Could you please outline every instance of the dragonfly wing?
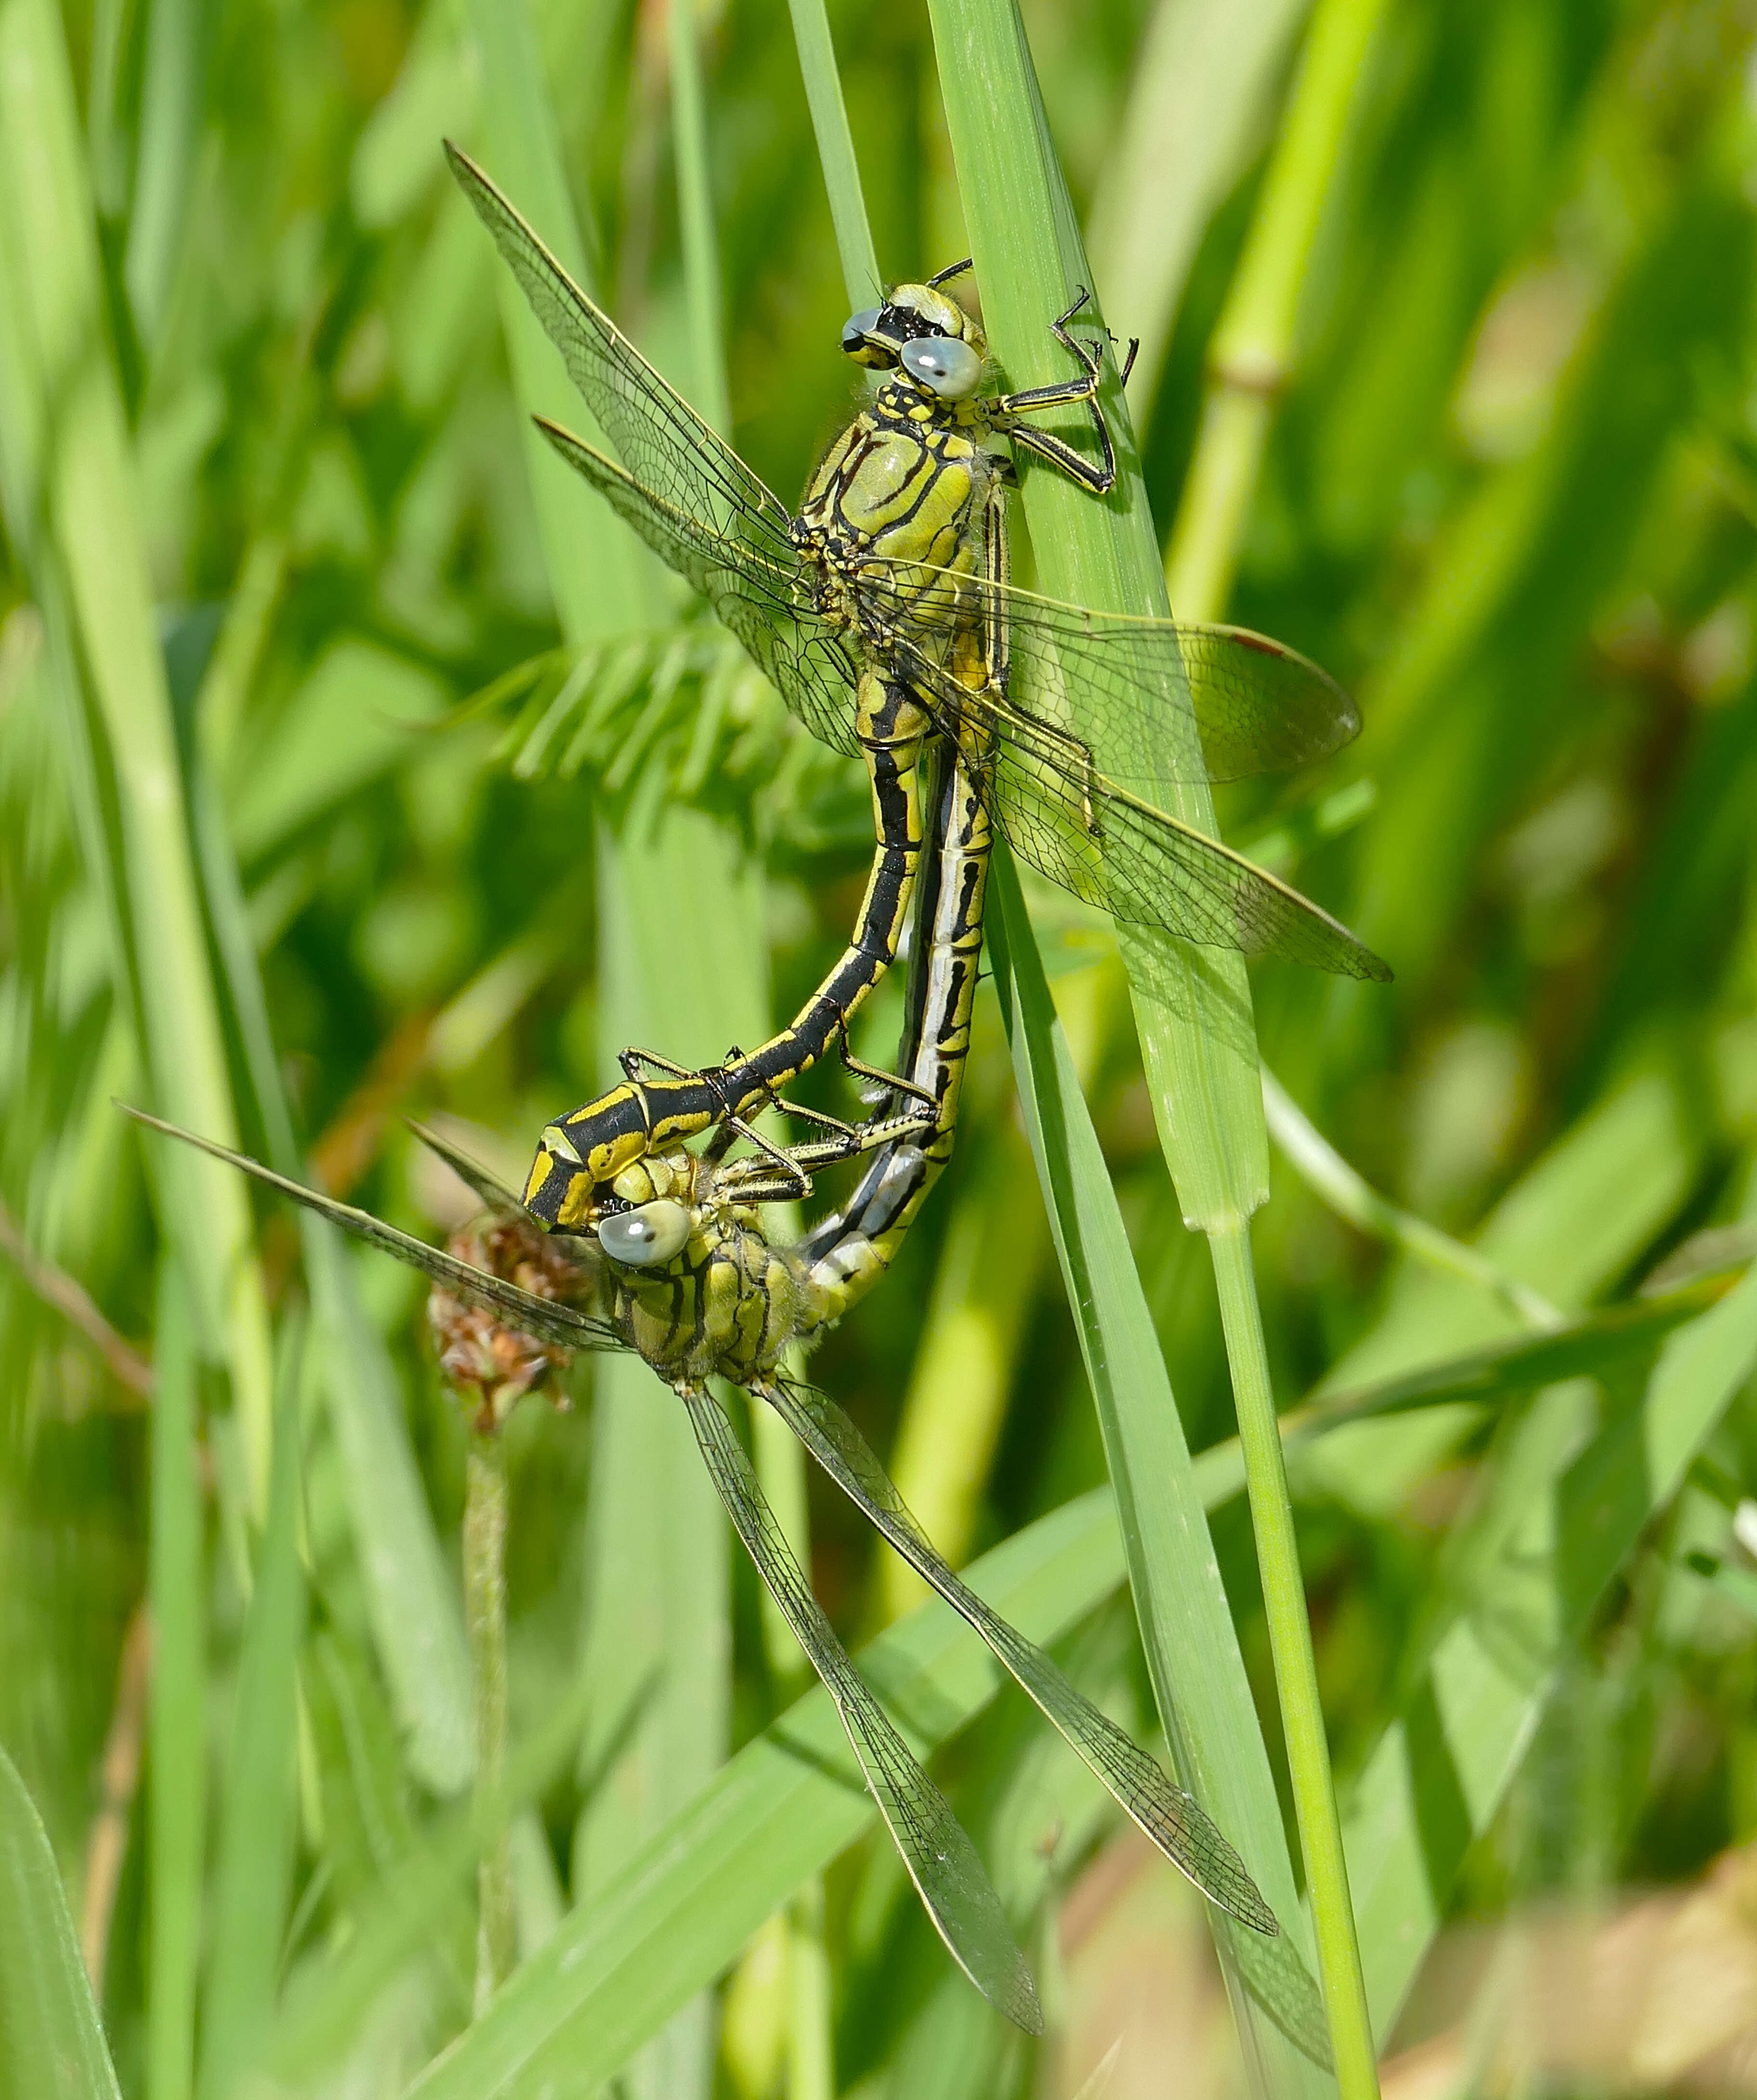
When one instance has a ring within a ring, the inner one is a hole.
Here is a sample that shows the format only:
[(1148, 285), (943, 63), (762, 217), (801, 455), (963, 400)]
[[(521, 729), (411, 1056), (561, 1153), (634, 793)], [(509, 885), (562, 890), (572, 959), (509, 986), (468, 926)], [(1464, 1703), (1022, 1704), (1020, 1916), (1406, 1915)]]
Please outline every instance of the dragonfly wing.
[(1079, 1692), (1050, 1659), (962, 1582), (928, 1540), (857, 1427), (834, 1401), (821, 1391), (788, 1380), (759, 1390), (780, 1412), (807, 1449), (886, 1538), (974, 1629), (1147, 1837), (1210, 1899), (1258, 1935), (1276, 1935), (1278, 1923), (1235, 1849), (1191, 1794), (1174, 1784), (1151, 1756)]
[(1354, 702), (1320, 667), (1297, 652), (1250, 630), (1226, 625), (1178, 626), (1176, 630), (1191, 695), (1209, 778), (1225, 781), (1298, 769), (1328, 756), (1358, 736), (1362, 722)]
[(867, 562), (861, 568), (861, 594), (880, 626), (914, 630), (930, 654), (944, 659), (956, 627), (1003, 628), (1009, 644), (1008, 706), (1049, 730), (1076, 735), (1081, 723), (1102, 725), (1106, 773), (1133, 792), (1152, 799), (1156, 783), (1196, 774), (1195, 751), (1180, 752), (1175, 717), (1191, 706), (1200, 739), (1200, 774), (1218, 781), (1292, 770), (1325, 757), (1358, 735), (1361, 721), (1353, 702), (1317, 664), (1282, 644), (1243, 629), (1107, 615), (1046, 598), (998, 581), (952, 576), (921, 564)]
[(368, 1213), (300, 1184), (234, 1150), (136, 1109), (120, 1104), (134, 1120), (207, 1153), (286, 1196), (358, 1239), (389, 1253), (470, 1303), (505, 1317), (522, 1330), (570, 1351), (604, 1351), (626, 1348), (609, 1324), (559, 1303), (538, 1296), (409, 1235)]
[(948, 734), (964, 725), (991, 753), (989, 797), (997, 824), (1016, 854), (1052, 881), (1129, 924), (1160, 929), (1196, 943), (1284, 957), (1338, 974), (1383, 982), (1392, 976), (1387, 965), (1322, 908), (1224, 845), (1142, 799), (1096, 767), (1087, 748), (1070, 730), (1022, 714), (1005, 698), (961, 684), (914, 638), (902, 636), (895, 645), (900, 668), (932, 704)]
[(993, 805), (1000, 827), (1016, 853), (1050, 880), (1128, 924), (1160, 929), (1196, 943), (1284, 957), (1341, 975), (1385, 982), (1392, 975), (1387, 965), (1330, 914), (1230, 848), (1137, 797), (1095, 770), (1083, 773), (1068, 760), (1067, 743), (1023, 730), (996, 709), (1006, 739), (996, 752), (992, 778)]
[(407, 1127), (424, 1146), (444, 1162), (471, 1189), (487, 1209), (504, 1216), (527, 1219), (536, 1231), (545, 1229), (522, 1202), (474, 1160), (437, 1131), (411, 1118), (404, 1118)]
[(515, 276), (545, 333), (560, 352), (570, 376), (632, 474), (668, 505), (724, 532), (751, 538), (780, 558), (790, 552), (789, 511), (720, 436), (660, 377), (598, 306), (576, 285), (523, 217), (482, 170), (449, 143), (446, 150), (453, 173)]
[(538, 419), (540, 431), (564, 460), (602, 493), (613, 507), (666, 562), (699, 590), (806, 726), (824, 743), (854, 755), (858, 750), (852, 725), (852, 694), (858, 671), (843, 637), (812, 611), (799, 563), (790, 546), (784, 560), (710, 528), (661, 499), (615, 463), (558, 426)]
[(1033, 1981), (975, 1848), (846, 1654), (795, 1560), (746, 1456), (717, 1404), (704, 1392), (684, 1388), (680, 1393), (716, 1489), (760, 1576), (834, 1701), (869, 1786), (925, 1906), (950, 1952), (984, 1996), (1027, 2033), (1041, 2033), (1044, 2021)]

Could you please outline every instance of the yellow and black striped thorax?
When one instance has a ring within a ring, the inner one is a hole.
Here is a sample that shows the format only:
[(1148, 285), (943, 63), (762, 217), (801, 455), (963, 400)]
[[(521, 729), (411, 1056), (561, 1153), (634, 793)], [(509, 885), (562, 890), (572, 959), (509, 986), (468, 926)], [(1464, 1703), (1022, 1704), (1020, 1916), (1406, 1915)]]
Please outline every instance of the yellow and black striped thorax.
[(892, 562), (914, 562), (974, 574), (980, 569), (984, 502), (1001, 461), (987, 448), (988, 424), (979, 401), (939, 401), (903, 380), (890, 380), (880, 386), (870, 407), (839, 435), (821, 461), (802, 502), (795, 537), (833, 569), (874, 556)]
[(835, 439), (812, 478), (795, 527), (795, 541), (816, 567), (821, 609), (856, 629), (880, 664), (896, 632), (905, 624), (914, 642), (948, 663), (974, 650), (980, 638), (974, 593), (960, 585), (988, 574), (991, 492), (1005, 465), (989, 447), (989, 423), (980, 400), (940, 400), (902, 379), (882, 385), (870, 409)]

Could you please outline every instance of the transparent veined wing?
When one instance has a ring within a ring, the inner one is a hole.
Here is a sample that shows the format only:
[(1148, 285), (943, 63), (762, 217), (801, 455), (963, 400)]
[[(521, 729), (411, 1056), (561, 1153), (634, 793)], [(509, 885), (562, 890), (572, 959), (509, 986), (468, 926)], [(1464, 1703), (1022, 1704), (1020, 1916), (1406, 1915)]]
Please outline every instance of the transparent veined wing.
[(445, 148), (453, 173), (518, 282), (539, 320), (630, 474), (668, 506), (782, 564), (795, 558), (790, 537), (790, 514), (761, 480), (645, 360), (603, 311), (575, 284), (528, 223), (483, 171), (449, 142)]
[(853, 755), (859, 750), (853, 728), (853, 695), (858, 670), (845, 638), (811, 610), (809, 587), (790, 549), (786, 563), (777, 562), (740, 540), (729, 539), (654, 495), (625, 470), (571, 434), (539, 418), (538, 427), (562, 458), (602, 493), (611, 505), (665, 562), (701, 593), (802, 721), (824, 743)]
[(856, 1425), (834, 1401), (818, 1389), (787, 1379), (755, 1389), (786, 1420), (805, 1447), (887, 1540), (975, 1630), (1152, 1842), (1210, 1899), (1255, 1933), (1274, 1937), (1279, 1926), (1234, 1847), (1190, 1793), (1174, 1784), (1153, 1758), (1075, 1688), (1051, 1660), (965, 1585), (935, 1549)]
[(704, 1392), (686, 1387), (680, 1391), (714, 1485), (755, 1565), (834, 1701), (871, 1792), (925, 1906), (952, 1956), (986, 1998), (1023, 2030), (1041, 2034), (1044, 2021), (1033, 1980), (975, 1846), (848, 1657), (795, 1558), (744, 1453), (718, 1404)]
[[(214, 1156), (314, 1212), (359, 1240), (387, 1252), (470, 1304), (479, 1306), (531, 1335), (567, 1350), (602, 1352), (628, 1348), (609, 1323), (558, 1301), (538, 1295), (415, 1238), (372, 1215), (290, 1179), (224, 1145), (122, 1103), (124, 1111), (138, 1122)], [(442, 1143), (434, 1148), (450, 1161), (455, 1150)]]
[(1015, 704), (1010, 677), (1006, 693), (962, 685), (911, 637), (899, 636), (893, 653), (949, 730), (967, 723), (989, 752), (989, 804), (997, 827), (1019, 856), (1051, 880), (1125, 924), (1160, 929), (1196, 943), (1284, 957), (1335, 973), (1386, 982), (1389, 968), (1330, 914), (1236, 852), (1142, 798), (1094, 765), (1086, 746), (1067, 728), (1041, 720)]
[(1102, 735), (1107, 775), (1140, 794), (1156, 779), (1182, 778), (1173, 736), (1173, 712), (1187, 703), (1194, 708), (1205, 777), (1219, 782), (1294, 770), (1329, 756), (1358, 735), (1361, 721), (1353, 701), (1319, 665), (1283, 644), (1244, 629), (1098, 613), (984, 578), (959, 576), (925, 565), (866, 560), (858, 564), (856, 595), (879, 630), (914, 633), (926, 655), (944, 660), (953, 630), (974, 623), (1005, 635), (1009, 706), (1042, 728), (1079, 740), (1079, 725), (1094, 724)]
[(470, 1156), (437, 1131), (411, 1118), (404, 1118), (406, 1126), (425, 1148), (445, 1162), (473, 1191), (487, 1210), (502, 1217), (526, 1220), (539, 1233), (547, 1230), (521, 1200)]

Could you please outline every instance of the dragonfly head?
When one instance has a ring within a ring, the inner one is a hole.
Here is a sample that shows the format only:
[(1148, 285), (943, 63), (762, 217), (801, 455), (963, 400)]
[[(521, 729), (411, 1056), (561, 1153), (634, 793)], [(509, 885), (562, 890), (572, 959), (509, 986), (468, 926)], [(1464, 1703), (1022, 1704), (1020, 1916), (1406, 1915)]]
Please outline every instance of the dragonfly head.
[(941, 399), (956, 400), (968, 397), (980, 383), (987, 358), (986, 342), (980, 325), (965, 310), (937, 288), (937, 283), (901, 285), (894, 287), (883, 305), (854, 313), (844, 325), (841, 339), (843, 353), (867, 368), (905, 373), (922, 390)]
[(561, 1229), (596, 1240), (605, 1257), (622, 1268), (663, 1269), (684, 1251), (702, 1218), (696, 1185), (699, 1162), (681, 1147), (671, 1151), (644, 1156), (605, 1182), (589, 1182), (576, 1174), (553, 1220), (548, 1220), (539, 1201), (537, 1214)]

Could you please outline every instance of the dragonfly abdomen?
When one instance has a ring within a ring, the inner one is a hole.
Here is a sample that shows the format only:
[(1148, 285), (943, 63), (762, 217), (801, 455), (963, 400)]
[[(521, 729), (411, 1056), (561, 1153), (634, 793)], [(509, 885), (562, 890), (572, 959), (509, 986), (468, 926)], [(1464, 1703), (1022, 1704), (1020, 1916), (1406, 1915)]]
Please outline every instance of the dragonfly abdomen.
[(849, 1021), (894, 957), (913, 892), (923, 836), (918, 775), (923, 749), (933, 729), (929, 713), (909, 687), (870, 672), (861, 675), (856, 697), (856, 734), (869, 770), (876, 841), (868, 883), (853, 936), (837, 964), (789, 1026), (751, 1052), (734, 1051), (719, 1065), (695, 1071), (666, 1065), (650, 1053), (625, 1052), (628, 1082), (550, 1124), (541, 1135), (524, 1194), (526, 1207), (552, 1228), (579, 1230), (588, 1225), (596, 1198), (625, 1170), (689, 1137), (759, 1113), (771, 1104), (777, 1091), (813, 1065), (839, 1040), (845, 1044)]
[(924, 938), (912, 964), (909, 1017), (899, 1067), (934, 1104), (934, 1119), (928, 1132), (892, 1145), (878, 1154), (848, 1202), (808, 1233), (796, 1249), (822, 1305), (817, 1317), (826, 1324), (838, 1319), (886, 1273), (923, 1201), (951, 1155), (979, 973), (984, 901), (993, 837), (979, 766), (960, 750), (943, 785), (936, 852), (924, 873), (917, 909)]

